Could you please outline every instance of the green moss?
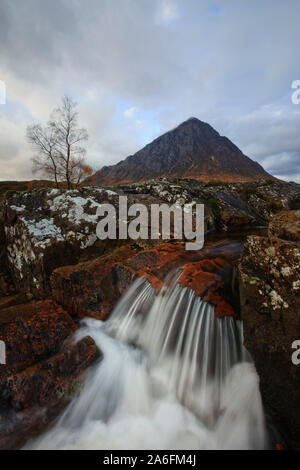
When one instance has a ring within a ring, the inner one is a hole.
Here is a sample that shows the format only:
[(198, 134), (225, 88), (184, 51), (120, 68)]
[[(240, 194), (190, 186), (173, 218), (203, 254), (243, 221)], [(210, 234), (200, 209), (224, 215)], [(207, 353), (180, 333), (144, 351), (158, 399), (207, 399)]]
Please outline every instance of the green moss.
[(221, 217), (221, 209), (216, 198), (210, 198), (207, 202), (208, 205), (217, 221), (220, 221)]

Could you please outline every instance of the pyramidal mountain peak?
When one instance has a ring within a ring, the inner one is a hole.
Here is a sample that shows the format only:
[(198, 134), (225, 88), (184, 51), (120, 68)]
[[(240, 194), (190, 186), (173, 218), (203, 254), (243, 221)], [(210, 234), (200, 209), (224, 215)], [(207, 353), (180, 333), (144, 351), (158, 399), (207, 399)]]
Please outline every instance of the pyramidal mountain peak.
[(203, 181), (220, 180), (225, 182), (244, 181), (251, 181), (272, 178), (259, 164), (243, 154), (241, 150), (226, 137), (222, 136), (209, 124), (195, 117), (191, 117), (173, 129), (156, 138), (139, 151), (116, 164), (111, 166), (105, 166), (94, 174), (87, 182), (102, 185), (114, 185), (144, 181), (153, 178), (166, 177), (189, 178)]

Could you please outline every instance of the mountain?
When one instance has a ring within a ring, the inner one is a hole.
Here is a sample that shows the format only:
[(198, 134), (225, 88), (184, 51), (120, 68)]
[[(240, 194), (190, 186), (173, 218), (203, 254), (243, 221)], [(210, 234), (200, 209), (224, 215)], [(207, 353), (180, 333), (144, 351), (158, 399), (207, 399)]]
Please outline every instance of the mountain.
[(138, 152), (115, 165), (105, 166), (86, 181), (101, 185), (109, 185), (136, 182), (159, 177), (168, 177), (191, 178), (204, 181), (218, 180), (227, 181), (250, 181), (269, 178), (273, 178), (258, 163), (253, 161), (242, 153), (228, 138), (222, 136), (208, 124), (196, 118), (192, 117), (174, 129), (157, 138)]

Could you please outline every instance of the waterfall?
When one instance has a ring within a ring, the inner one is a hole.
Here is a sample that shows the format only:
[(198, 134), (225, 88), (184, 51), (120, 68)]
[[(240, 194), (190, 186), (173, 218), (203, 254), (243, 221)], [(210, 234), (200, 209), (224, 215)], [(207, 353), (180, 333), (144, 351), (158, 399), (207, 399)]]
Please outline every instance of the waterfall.
[(90, 368), (83, 390), (68, 406), (61, 416), (46, 433), (27, 443), (26, 448), (37, 449), (256, 449), (266, 448), (267, 443), (263, 410), (259, 390), (258, 378), (251, 360), (243, 346), (242, 323), (232, 317), (216, 318), (213, 306), (197, 297), (191, 289), (179, 286), (178, 277), (172, 277), (157, 295), (147, 280), (141, 278), (137, 280), (119, 301), (107, 322), (85, 319), (76, 337), (92, 335), (104, 357)]

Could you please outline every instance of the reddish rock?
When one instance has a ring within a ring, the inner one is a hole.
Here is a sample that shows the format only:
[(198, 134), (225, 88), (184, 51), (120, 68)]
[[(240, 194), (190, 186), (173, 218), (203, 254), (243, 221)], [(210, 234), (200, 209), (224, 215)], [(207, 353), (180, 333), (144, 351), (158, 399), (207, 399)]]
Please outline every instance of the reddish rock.
[(130, 256), (134, 255), (136, 251), (126, 248), (118, 251), (118, 253), (98, 258), (92, 261), (74, 266), (68, 266), (60, 268), (54, 271), (51, 277), (52, 294), (54, 299), (65, 307), (70, 314), (81, 318), (87, 316), (103, 319), (105, 318), (124, 290), (132, 281), (132, 275), (129, 270), (124, 269), (119, 265), (123, 262)]
[(82, 381), (81, 375), (90, 364), (94, 361), (97, 356), (97, 349), (94, 340), (90, 337), (85, 337), (77, 342), (66, 345), (61, 352), (20, 372), (9, 377), (7, 381), (7, 386), (9, 391), (10, 401), (14, 409), (18, 411), (36, 405), (43, 405), (56, 403), (68, 394), (73, 393)]
[(215, 306), (215, 314), (220, 317), (229, 316), (233, 316), (238, 317), (231, 303), (232, 301), (232, 291), (228, 292), (225, 281), (231, 280), (233, 266), (237, 260), (236, 254), (233, 253), (225, 249), (222, 257), (210, 258), (191, 263), (188, 263), (183, 266), (183, 273), (180, 280), (180, 284), (191, 288), (195, 293), (206, 301)]
[(6, 365), (0, 365), (0, 383), (3, 383), (8, 376), (52, 355), (58, 351), (65, 339), (75, 331), (76, 325), (69, 315), (59, 306), (51, 300), (46, 301), (32, 302), (27, 304), (10, 307), (0, 311), (0, 340), (4, 341), (6, 345)]
[(43, 431), (50, 421), (54, 419), (68, 402), (70, 396), (77, 391), (83, 379), (84, 371), (98, 355), (96, 346), (92, 338), (86, 337), (75, 343), (69, 340), (76, 329), (76, 325), (69, 315), (53, 301), (47, 300), (8, 308), (0, 311), (0, 339), (6, 342), (6, 365), (0, 365), (0, 449), (19, 448), (31, 436)]
[(133, 250), (123, 249), (112, 255), (105, 256), (86, 263), (60, 268), (54, 271), (51, 277), (52, 294), (55, 300), (64, 306), (69, 313), (80, 317), (89, 316), (105, 319), (123, 292), (132, 282), (137, 277), (146, 277), (157, 292), (162, 287), (166, 277), (171, 272), (177, 270), (183, 271), (180, 281), (181, 285), (189, 287), (206, 300), (216, 306), (216, 314), (220, 316), (235, 314), (226, 291), (231, 278), (233, 266), (237, 259), (241, 248), (240, 244), (233, 244), (228, 247), (219, 243), (209, 244), (202, 250), (196, 252), (186, 251), (184, 244), (170, 243), (156, 246), (155, 248), (137, 253)]

